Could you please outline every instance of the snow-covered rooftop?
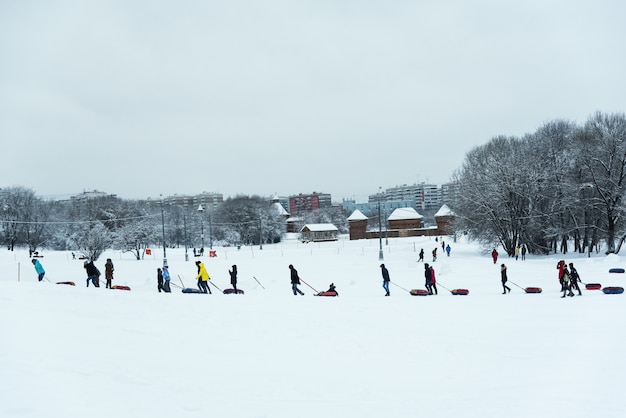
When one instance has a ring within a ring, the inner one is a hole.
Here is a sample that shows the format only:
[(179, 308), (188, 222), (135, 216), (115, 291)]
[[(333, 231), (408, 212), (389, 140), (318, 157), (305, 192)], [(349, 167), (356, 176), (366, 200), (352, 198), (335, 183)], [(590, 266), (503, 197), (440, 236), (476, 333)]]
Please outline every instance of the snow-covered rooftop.
[(388, 220), (399, 220), (416, 219), (420, 219), (424, 217), (418, 213), (415, 209), (410, 207), (405, 208), (399, 208), (395, 209), (389, 217)]
[(367, 220), (369, 218), (363, 214), (360, 210), (356, 209), (347, 219), (349, 221)]
[(279, 215), (289, 215), (289, 214), (279, 202), (275, 202), (274, 204), (273, 202), (273, 208), (277, 211)]
[(438, 211), (434, 216), (435, 217), (454, 216), (454, 213), (445, 203)]
[(330, 223), (321, 223), (317, 224), (306, 224), (302, 229), (302, 230), (307, 229), (310, 231), (314, 232), (333, 231), (338, 231), (337, 227), (334, 225)]

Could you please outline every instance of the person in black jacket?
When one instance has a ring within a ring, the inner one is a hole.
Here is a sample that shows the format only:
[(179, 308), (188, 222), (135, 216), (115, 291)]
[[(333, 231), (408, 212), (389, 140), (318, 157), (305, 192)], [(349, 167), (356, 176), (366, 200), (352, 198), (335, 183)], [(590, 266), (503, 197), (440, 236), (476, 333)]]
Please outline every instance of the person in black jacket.
[(505, 284), (508, 280), (507, 272), (507, 268), (505, 264), (501, 264), (501, 280), (503, 288), (503, 294), (507, 294), (507, 290), (510, 294), (511, 289)]
[(430, 295), (434, 294), (433, 293), (432, 272), (428, 263), (424, 263), (425, 271), (425, 285), (429, 294)]
[(389, 286), (390, 280), (390, 278), (388, 270), (383, 263), (380, 266), (383, 279), (383, 287), (386, 292), (385, 296), (390, 296)]
[(581, 281), (579, 275), (577, 271), (574, 267), (573, 263), (569, 263), (571, 280), (571, 288), (577, 290), (579, 296), (582, 295), (581, 289), (580, 288), (578, 284)]
[(563, 294), (562, 298), (565, 298), (567, 296), (573, 297), (575, 295), (574, 294), (571, 289), (572, 287), (572, 278), (570, 273), (567, 267), (567, 265), (565, 265), (563, 269), (563, 281), (562, 286), (563, 290)]
[(164, 292), (164, 279), (161, 268), (157, 268), (157, 285), (158, 291), (160, 294), (163, 290)]
[(86, 283), (87, 287), (89, 287), (89, 283), (91, 279), (91, 281), (95, 287), (99, 287), (99, 280), (100, 272), (94, 264), (93, 261), (85, 261), (84, 263), (84, 267), (86, 271), (88, 277)]
[(232, 270), (229, 270), (230, 277), (230, 281), (236, 295), (237, 291), (237, 267), (236, 265), (232, 265)]
[(299, 295), (304, 295), (304, 293), (297, 287), (300, 283), (300, 279), (297, 271), (294, 267), (294, 266), (290, 264), (289, 268), (291, 272), (291, 280), (292, 288), (294, 295), (301, 294)]

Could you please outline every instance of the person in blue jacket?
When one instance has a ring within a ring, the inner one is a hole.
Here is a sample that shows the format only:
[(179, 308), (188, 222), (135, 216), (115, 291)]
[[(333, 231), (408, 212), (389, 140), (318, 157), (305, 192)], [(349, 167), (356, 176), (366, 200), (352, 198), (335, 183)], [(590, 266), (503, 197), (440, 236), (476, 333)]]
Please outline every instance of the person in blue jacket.
[(164, 292), (169, 293), (171, 292), (170, 283), (171, 277), (168, 268), (168, 266), (164, 266), (163, 269), (162, 273), (163, 279), (164, 280), (162, 288)]
[(38, 275), (38, 281), (42, 281), (44, 277), (45, 273), (45, 271), (39, 260), (33, 258), (32, 261), (33, 264), (36, 271)]

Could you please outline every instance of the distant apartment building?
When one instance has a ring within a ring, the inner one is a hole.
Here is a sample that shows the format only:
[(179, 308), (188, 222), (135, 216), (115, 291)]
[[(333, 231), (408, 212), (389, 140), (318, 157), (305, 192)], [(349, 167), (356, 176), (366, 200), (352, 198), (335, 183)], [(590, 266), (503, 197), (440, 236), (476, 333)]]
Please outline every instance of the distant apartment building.
[(305, 194), (293, 195), (289, 197), (289, 212), (291, 215), (295, 215), (316, 210), (322, 208), (328, 208), (332, 206), (330, 194), (313, 192), (312, 194)]
[(403, 185), (390, 188), (387, 188), (385, 192), (386, 200), (408, 200), (413, 199), (416, 203), (416, 208), (422, 210), (430, 210), (437, 209), (441, 204), (440, 192), (438, 186), (433, 184), (419, 183), (421, 184), (407, 185)]
[(117, 195), (103, 192), (96, 190), (91, 191), (84, 191), (84, 192), (70, 197), (70, 201), (83, 201), (90, 200), (98, 198), (106, 198), (104, 197), (116, 198)]
[[(355, 203), (355, 201), (350, 199), (343, 199), (342, 208), (347, 212), (352, 212), (357, 209), (369, 216), (373, 215), (378, 209), (378, 201), (381, 205), (381, 209), (386, 213), (390, 213), (399, 208), (404, 208), (411, 207), (423, 211), (436, 211), (442, 204), (442, 190), (437, 185), (421, 183), (420, 184), (395, 186), (387, 189), (383, 192), (369, 195), (367, 203)], [(450, 187), (448, 187), (445, 192), (448, 193)]]
[(419, 211), (432, 215), (437, 210), (445, 203), (453, 208), (455, 200), (459, 193), (459, 186), (455, 183), (449, 183), (445, 184), (440, 187), (432, 184), (420, 183), (421, 184), (395, 186), (387, 189), (382, 192), (374, 194), (368, 196), (368, 202), (364, 203), (357, 203), (352, 199), (344, 199), (342, 202), (342, 209), (347, 213), (351, 213), (358, 210), (370, 217), (377, 216), (378, 207), (380, 201), (381, 216), (392, 213), (395, 209), (412, 207)]
[(449, 206), (454, 208), (454, 203), (457, 201), (460, 194), (460, 187), (458, 183), (448, 183), (441, 186), (441, 203)]
[[(223, 195), (219, 193), (214, 193), (204, 192), (197, 195), (180, 195), (176, 194), (162, 198), (163, 204), (166, 205), (179, 205), (186, 209), (196, 210), (201, 206), (203, 210), (211, 212), (217, 209), (223, 202)], [(149, 198), (144, 202), (150, 205), (156, 205), (161, 203), (161, 198)]]

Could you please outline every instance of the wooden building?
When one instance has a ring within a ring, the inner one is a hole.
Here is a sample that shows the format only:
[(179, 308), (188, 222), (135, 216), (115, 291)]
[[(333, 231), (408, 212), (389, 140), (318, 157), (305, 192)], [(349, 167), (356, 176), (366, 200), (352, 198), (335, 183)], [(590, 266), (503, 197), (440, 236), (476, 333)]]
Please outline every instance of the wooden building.
[(333, 241), (337, 240), (338, 228), (332, 224), (326, 223), (320, 224), (307, 224), (302, 228), (300, 232), (302, 240), (306, 242)]
[(357, 209), (348, 217), (350, 240), (366, 239), (366, 231), (368, 223), (368, 217), (363, 214), (360, 210)]

